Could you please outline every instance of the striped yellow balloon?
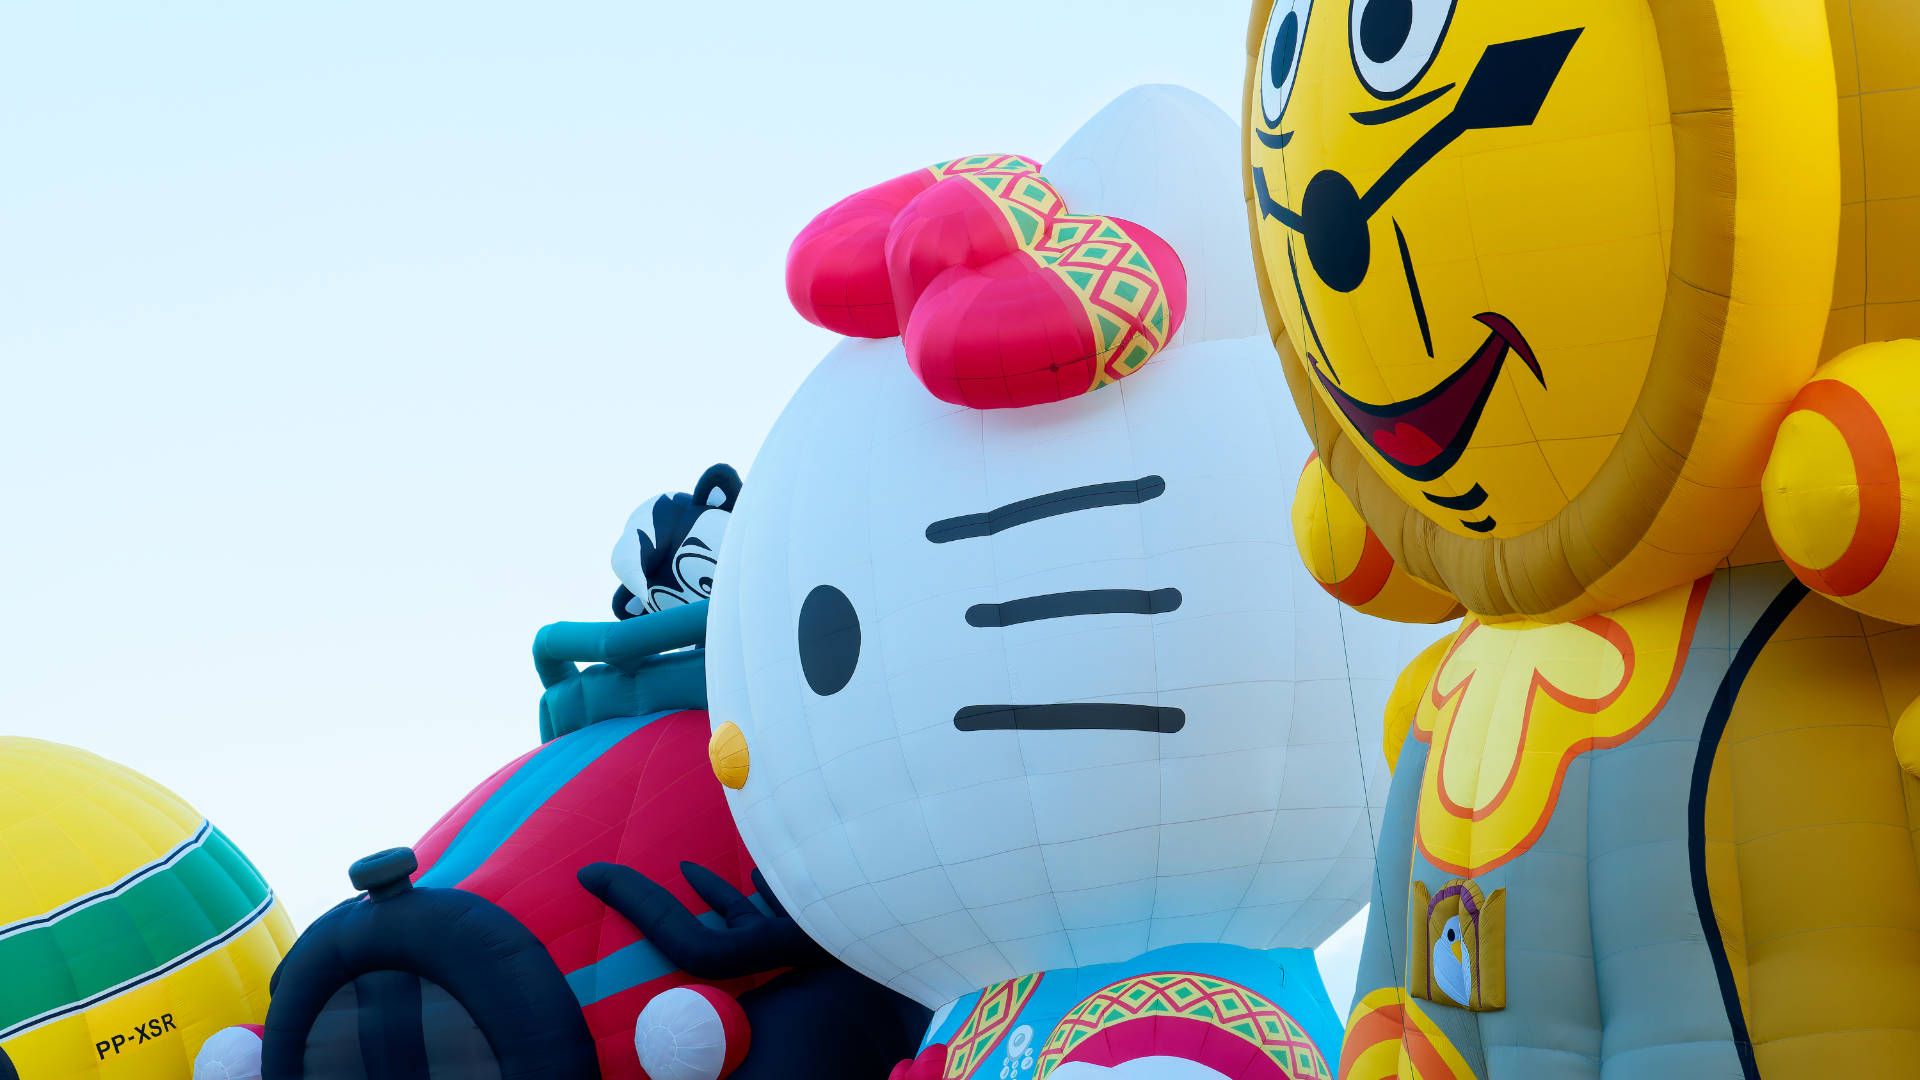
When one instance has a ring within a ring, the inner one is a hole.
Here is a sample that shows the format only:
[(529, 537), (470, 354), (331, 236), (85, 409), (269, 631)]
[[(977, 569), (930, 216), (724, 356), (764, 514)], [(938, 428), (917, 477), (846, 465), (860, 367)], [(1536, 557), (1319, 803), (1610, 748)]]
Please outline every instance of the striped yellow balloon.
[(294, 938), (288, 918), (258, 871), (225, 836), (172, 793), (140, 774), (81, 750), (32, 739), (0, 738), (0, 973), (0, 1080), (82, 1080), (93, 1077), (162, 1080), (190, 1078), (194, 1054), (205, 1039), (225, 1027), (264, 1020), (270, 975)]

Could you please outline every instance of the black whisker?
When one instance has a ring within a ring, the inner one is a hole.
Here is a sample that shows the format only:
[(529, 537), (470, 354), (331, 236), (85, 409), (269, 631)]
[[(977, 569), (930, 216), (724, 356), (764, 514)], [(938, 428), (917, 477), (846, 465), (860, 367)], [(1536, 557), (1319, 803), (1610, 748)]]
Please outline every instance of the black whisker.
[(1425, 93), (1378, 109), (1353, 112), (1350, 118), (1363, 125), (1376, 126), (1394, 121), (1418, 111), (1453, 90), (1457, 84), (1450, 83)]
[(1149, 475), (1136, 480), (1089, 485), (1062, 490), (1007, 504), (987, 512), (960, 516), (937, 521), (926, 528), (926, 539), (936, 544), (990, 536), (1023, 524), (1090, 509), (1143, 503), (1164, 494), (1167, 485), (1161, 476)]
[(961, 731), (1119, 730), (1173, 734), (1185, 726), (1185, 713), (1177, 708), (1115, 703), (1078, 702), (1047, 705), (979, 705), (962, 708), (954, 716), (954, 726)]
[(1004, 627), (1028, 622), (1095, 614), (1121, 614), (1154, 615), (1178, 610), (1182, 601), (1181, 593), (1172, 587), (1152, 591), (1127, 589), (1085, 590), (1032, 596), (997, 604), (980, 604), (969, 607), (965, 620), (974, 627)]

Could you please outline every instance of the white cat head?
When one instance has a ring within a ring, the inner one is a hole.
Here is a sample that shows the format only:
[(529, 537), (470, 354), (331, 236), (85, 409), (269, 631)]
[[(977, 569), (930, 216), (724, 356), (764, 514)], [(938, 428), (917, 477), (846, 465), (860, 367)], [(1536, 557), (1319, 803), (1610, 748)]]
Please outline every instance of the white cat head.
[(1359, 908), (1370, 880), (1369, 790), (1380, 790), (1379, 709), (1392, 675), (1412, 652), (1396, 628), (1341, 611), (1299, 564), (1287, 508), (1308, 449), (1260, 315), (1239, 191), (1235, 125), (1213, 105), (1185, 91), (1148, 87), (1122, 96), (1073, 137), (1043, 172), (1068, 206), (1143, 226), (1176, 253), (1186, 282), (1185, 318), (1158, 354), (1109, 385), (1042, 404), (984, 409), (941, 401), (910, 322), (906, 338), (846, 339), (820, 362), (769, 435), (727, 533), (707, 640), (712, 718), (742, 733), (751, 765), (729, 800), (747, 843), (778, 897), (813, 936), (850, 965), (930, 1005), (1024, 972), (1122, 959), (1165, 944), (1221, 941), (1255, 947), (1315, 945)]

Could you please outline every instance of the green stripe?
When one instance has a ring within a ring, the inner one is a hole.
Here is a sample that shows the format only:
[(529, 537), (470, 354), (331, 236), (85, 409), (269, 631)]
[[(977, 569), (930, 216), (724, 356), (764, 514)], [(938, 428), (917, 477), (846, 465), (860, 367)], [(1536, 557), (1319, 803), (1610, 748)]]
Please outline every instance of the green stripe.
[(81, 909), (54, 923), (0, 940), (0, 1031), (137, 979), (221, 936), (255, 911), (270, 893), (253, 864), (216, 828), (203, 843), (173, 865), (137, 883), (124, 892)]

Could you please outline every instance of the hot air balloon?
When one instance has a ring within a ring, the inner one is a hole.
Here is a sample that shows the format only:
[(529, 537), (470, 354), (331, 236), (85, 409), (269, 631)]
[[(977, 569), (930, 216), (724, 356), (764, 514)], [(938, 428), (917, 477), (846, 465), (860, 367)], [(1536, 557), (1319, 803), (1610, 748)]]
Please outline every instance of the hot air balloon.
[(85, 751), (35, 739), (0, 737), (0, 940), (0, 1076), (12, 1080), (83, 1080), (124, 1077), (146, 1080), (187, 1080), (202, 1043), (225, 1026), (260, 1022), (268, 1008), (268, 979), (294, 937), (288, 917), (257, 870), (221, 831), (172, 793), (144, 776)]
[[(710, 756), (703, 642), (718, 547), (740, 480), (722, 464), (707, 471), (692, 493), (661, 494), (637, 508), (614, 547), (616, 622), (550, 624), (535, 637), (535, 667), (546, 687), (539, 709), (542, 744), (487, 777), (412, 846), (371, 854), (349, 868), (356, 894), (316, 920), (293, 946), (277, 975), (273, 1005), (256, 1046), (245, 1031), (230, 1033), (238, 1059), (253, 1054), (267, 1080), (362, 1080), (369, 1076), (431, 1076), (462, 1080), (752, 1080), (877, 1077), (918, 1039), (928, 1011), (836, 963), (802, 933), (758, 874), (732, 822)], [(210, 1066), (198, 1080), (223, 1080)]]
[(863, 189), (820, 214), (789, 252), (788, 292), (802, 316), (847, 336), (814, 369), (765, 442), (728, 528), (707, 643), (716, 757), (729, 762), (729, 800), (751, 853), (796, 920), (838, 958), (939, 1011), (916, 1061), (897, 1077), (1331, 1077), (1339, 1026), (1310, 951), (1365, 902), (1371, 861), (1370, 800), (1385, 772), (1372, 727), (1395, 669), (1432, 636), (1347, 612), (1299, 566), (1285, 506), (1307, 448), (1262, 325), (1236, 193), (1235, 125), (1213, 105), (1182, 89), (1133, 90), (1099, 113), (1050, 158), (1004, 153), (963, 156)]
[[(1269, 326), (1318, 459), (1293, 508), (1321, 580), (1402, 581), (1460, 602), (1462, 626), (1406, 669), (1385, 720), (1395, 767), (1343, 1077), (1799, 1077), (1908, 1075), (1920, 1053), (1920, 722), (1905, 718), (1920, 692), (1919, 388), (1920, 336), (1920, 7), (1869, 0), (1525, 0), (1260, 0), (1252, 10), (1245, 108), (1246, 195)], [(1391, 584), (1341, 595), (1361, 609), (1404, 618)]]

